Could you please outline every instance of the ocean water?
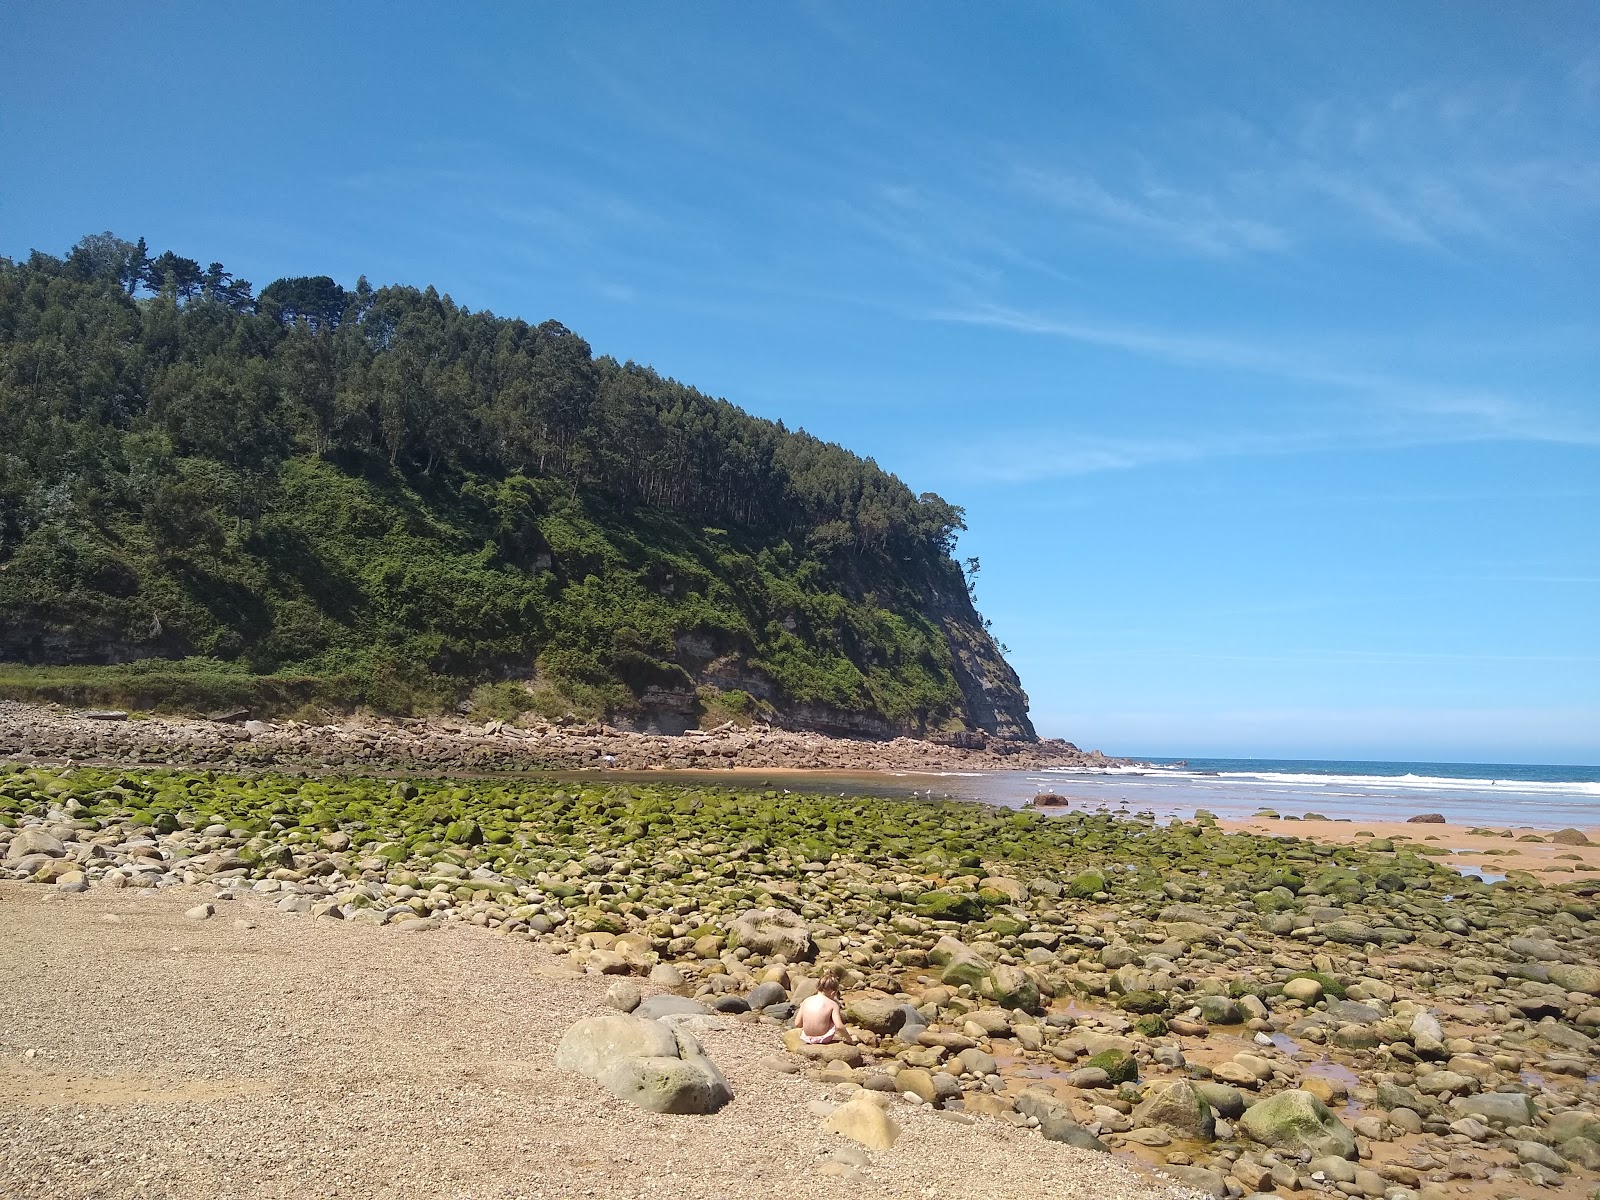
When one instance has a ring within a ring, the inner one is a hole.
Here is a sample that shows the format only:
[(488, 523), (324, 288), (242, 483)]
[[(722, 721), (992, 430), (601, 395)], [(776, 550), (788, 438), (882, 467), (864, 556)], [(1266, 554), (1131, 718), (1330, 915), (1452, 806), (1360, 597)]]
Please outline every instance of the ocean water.
[(1226, 818), (1246, 817), (1266, 808), (1286, 816), (1318, 813), (1331, 819), (1402, 820), (1421, 813), (1441, 813), (1450, 823), (1547, 828), (1600, 826), (1600, 766), (1250, 759), (1153, 760), (1145, 764), (1093, 770), (1056, 769), (1010, 773), (991, 773), (951, 792), (1009, 805), (1025, 802), (1031, 789), (1065, 795), (1080, 809), (1152, 811), (1159, 817), (1190, 816), (1199, 808)]
[(1095, 770), (1059, 768), (1036, 770), (967, 772), (741, 772), (736, 776), (712, 771), (608, 772), (614, 778), (718, 786), (768, 787), (835, 794), (953, 798), (1019, 808), (1041, 792), (1067, 796), (1071, 811), (1151, 812), (1159, 819), (1190, 818), (1200, 808), (1224, 818), (1245, 818), (1267, 807), (1287, 817), (1316, 813), (1334, 820), (1401, 821), (1422, 813), (1439, 813), (1454, 824), (1553, 829), (1571, 826), (1600, 832), (1600, 767), (1260, 759), (1161, 760)]

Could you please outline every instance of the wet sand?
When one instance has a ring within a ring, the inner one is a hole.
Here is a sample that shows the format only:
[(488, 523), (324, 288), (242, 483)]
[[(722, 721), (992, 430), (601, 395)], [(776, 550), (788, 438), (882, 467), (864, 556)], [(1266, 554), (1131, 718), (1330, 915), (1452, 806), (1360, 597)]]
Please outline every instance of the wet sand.
[(1303, 838), (1327, 844), (1358, 845), (1378, 839), (1408, 842), (1425, 849), (1440, 862), (1474, 874), (1487, 872), (1500, 877), (1513, 870), (1530, 872), (1547, 885), (1600, 879), (1600, 825), (1580, 829), (1590, 845), (1572, 845), (1551, 841), (1552, 831), (1524, 825), (1495, 827), (1401, 821), (1336, 821), (1255, 819), (1218, 822), (1228, 832)]

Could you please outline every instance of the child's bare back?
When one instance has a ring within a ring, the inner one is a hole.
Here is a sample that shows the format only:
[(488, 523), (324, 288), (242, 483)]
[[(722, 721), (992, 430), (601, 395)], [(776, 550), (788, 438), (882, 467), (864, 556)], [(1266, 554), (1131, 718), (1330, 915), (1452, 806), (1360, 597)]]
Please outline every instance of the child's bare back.
[(830, 976), (823, 979), (818, 992), (802, 1001), (796, 1012), (795, 1021), (801, 1032), (803, 1040), (811, 1044), (825, 1044), (837, 1041), (850, 1041), (838, 997), (838, 980)]

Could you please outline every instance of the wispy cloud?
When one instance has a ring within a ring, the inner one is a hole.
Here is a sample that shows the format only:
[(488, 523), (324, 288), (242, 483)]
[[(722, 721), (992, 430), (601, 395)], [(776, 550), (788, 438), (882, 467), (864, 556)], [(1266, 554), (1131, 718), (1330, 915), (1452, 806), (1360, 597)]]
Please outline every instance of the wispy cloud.
[[(1105, 149), (1071, 164), (1027, 148), (1014, 150), (1000, 173), (1010, 191), (1099, 232), (1211, 256), (1284, 251), (1355, 238), (1443, 252), (1459, 243), (1534, 238), (1600, 205), (1600, 156), (1573, 151), (1578, 142), (1529, 138), (1529, 127), (1558, 123), (1563, 114), (1525, 111), (1524, 89), (1509, 83), (1449, 86), (1416, 85), (1382, 98), (1327, 97), (1255, 123), (1225, 112), (1196, 112), (1182, 127), (1182, 136), (1155, 154), (1159, 167), (1134, 149)], [(1572, 71), (1571, 89), (1582, 95), (1595, 89), (1600, 70), (1587, 59)]]
[(1333, 365), (1329, 354), (1314, 347), (1265, 346), (1206, 335), (1049, 317), (993, 306), (928, 311), (927, 319), (1002, 329), (1113, 349), (1178, 365), (1244, 372), (1313, 386), (1365, 402), (1375, 420), (1363, 429), (1342, 424), (1327, 430), (1278, 435), (1249, 432), (1192, 439), (1074, 444), (1052, 455), (1031, 436), (1030, 466), (1015, 478), (1035, 478), (1050, 474), (1075, 474), (1226, 455), (1294, 453), (1350, 445), (1395, 445), (1437, 442), (1505, 440), (1600, 447), (1600, 422), (1525, 398), (1474, 388), (1428, 383), (1382, 371)]
[(1273, 251), (1285, 249), (1291, 241), (1284, 230), (1268, 222), (1225, 214), (1214, 198), (1168, 185), (1148, 186), (1139, 191), (1114, 192), (1099, 180), (1084, 174), (1020, 166), (1015, 173), (1016, 182), (1026, 191), (1059, 210), (1093, 226), (1210, 255), (1224, 255), (1239, 251)]
[(1159, 438), (1115, 437), (1050, 430), (999, 431), (979, 446), (966, 442), (969, 452), (955, 459), (954, 473), (970, 479), (1001, 483), (1020, 483), (1229, 457), (1268, 456), (1311, 452), (1340, 444), (1333, 436), (1316, 433), (1302, 434), (1243, 433)]

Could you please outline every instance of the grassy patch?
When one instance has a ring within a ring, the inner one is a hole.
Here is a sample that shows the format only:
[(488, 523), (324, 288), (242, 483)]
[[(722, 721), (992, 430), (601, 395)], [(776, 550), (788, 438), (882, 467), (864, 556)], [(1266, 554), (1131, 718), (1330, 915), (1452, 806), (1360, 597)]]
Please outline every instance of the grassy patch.
[(320, 712), (347, 713), (362, 709), (396, 716), (442, 711), (456, 691), (450, 681), (434, 677), (404, 678), (390, 672), (366, 671), (324, 675), (298, 674), (254, 674), (236, 664), (191, 659), (187, 660), (152, 660), (108, 666), (37, 666), (0, 663), (0, 699), (91, 708), (113, 708), (159, 712), (201, 714), (244, 708), (254, 716), (313, 716)]

